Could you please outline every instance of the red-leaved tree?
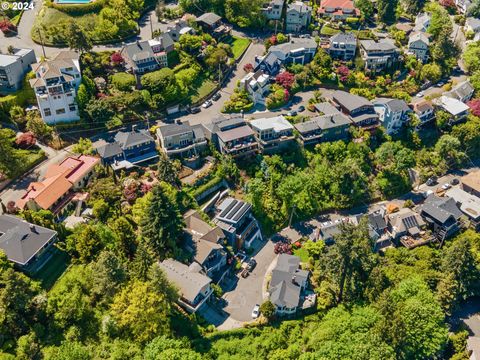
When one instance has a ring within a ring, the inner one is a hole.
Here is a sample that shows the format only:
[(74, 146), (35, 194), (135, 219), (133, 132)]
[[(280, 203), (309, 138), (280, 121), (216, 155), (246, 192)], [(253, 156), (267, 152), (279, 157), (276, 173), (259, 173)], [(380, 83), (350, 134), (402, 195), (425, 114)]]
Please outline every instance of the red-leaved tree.
[(252, 64), (250, 63), (248, 63), (244, 65), (243, 70), (247, 73), (252, 72), (254, 68)]
[(285, 71), (277, 75), (275, 79), (276, 83), (280, 85), (286, 89), (291, 89), (291, 88), (295, 81), (295, 76), (291, 73), (287, 71)]
[(124, 60), (120, 52), (114, 52), (111, 56), (110, 58), (112, 63), (115, 63), (113, 64), (118, 65), (124, 62)]
[(21, 149), (26, 149), (30, 148), (36, 144), (36, 139), (35, 135), (31, 132), (26, 132), (17, 137), (15, 142), (17, 146)]
[(471, 113), (476, 116), (480, 116), (480, 98), (476, 98), (478, 99), (474, 99), (468, 102), (467, 104), (470, 108), (471, 109)]

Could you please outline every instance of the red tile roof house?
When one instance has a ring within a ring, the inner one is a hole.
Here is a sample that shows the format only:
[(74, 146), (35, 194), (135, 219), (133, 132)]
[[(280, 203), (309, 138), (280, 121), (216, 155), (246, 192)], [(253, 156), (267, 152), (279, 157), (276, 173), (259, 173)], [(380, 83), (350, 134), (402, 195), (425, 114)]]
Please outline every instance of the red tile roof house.
[(352, 0), (322, 0), (318, 12), (320, 16), (329, 17), (335, 20), (344, 20), (351, 17), (360, 17), (360, 10), (356, 8)]
[(68, 157), (59, 164), (50, 165), (45, 175), (45, 179), (40, 182), (32, 182), (29, 186), (26, 193), (17, 202), (17, 206), (21, 209), (39, 210), (43, 209), (52, 211), (56, 216), (60, 215), (73, 198), (78, 190), (84, 187), (87, 183), (89, 179), (95, 172), (95, 168), (100, 162), (99, 158), (85, 155), (81, 155), (77, 157)]

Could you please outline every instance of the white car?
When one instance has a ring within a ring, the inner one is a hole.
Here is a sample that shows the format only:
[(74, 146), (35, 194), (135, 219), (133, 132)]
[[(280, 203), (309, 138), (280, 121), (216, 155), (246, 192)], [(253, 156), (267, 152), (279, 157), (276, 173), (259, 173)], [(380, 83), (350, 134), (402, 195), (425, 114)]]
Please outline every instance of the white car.
[(257, 319), (259, 317), (260, 313), (260, 306), (257, 304), (256, 304), (253, 309), (252, 312), (252, 317), (253, 319)]
[(207, 108), (211, 106), (212, 106), (213, 102), (210, 100), (206, 100), (208, 101), (205, 101), (202, 105), (203, 108)]
[(441, 187), (443, 190), (447, 190), (451, 188), (451, 185), (448, 183), (446, 183), (441, 186)]
[(415, 95), (417, 96), (415, 97), (419, 97), (419, 98), (424, 96), (424, 92), (422, 91), (421, 91)]

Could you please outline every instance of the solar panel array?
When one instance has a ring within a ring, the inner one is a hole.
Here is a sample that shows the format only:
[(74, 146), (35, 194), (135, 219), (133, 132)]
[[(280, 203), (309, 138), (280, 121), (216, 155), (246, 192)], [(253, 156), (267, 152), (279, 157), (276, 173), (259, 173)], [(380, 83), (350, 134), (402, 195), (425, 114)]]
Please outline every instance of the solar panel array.
[(419, 225), (416, 217), (412, 215), (411, 216), (405, 217), (402, 221), (408, 230), (409, 229)]

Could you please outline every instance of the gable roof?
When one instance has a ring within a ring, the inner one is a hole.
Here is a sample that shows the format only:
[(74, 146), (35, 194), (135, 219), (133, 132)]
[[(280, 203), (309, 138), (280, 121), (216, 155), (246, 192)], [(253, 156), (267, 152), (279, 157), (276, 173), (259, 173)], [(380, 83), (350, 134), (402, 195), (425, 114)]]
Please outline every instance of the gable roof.
[(278, 116), (269, 118), (263, 118), (257, 119), (250, 121), (250, 125), (255, 128), (261, 131), (271, 129), (276, 132), (279, 132), (294, 129), (290, 122), (285, 119), (283, 115)]
[(456, 205), (455, 200), (447, 196), (442, 198), (435, 195), (436, 194), (431, 194), (419, 208), (421, 212), (436, 220), (437, 220), (441, 223), (445, 223), (451, 218), (458, 220), (462, 214)]
[(466, 185), (467, 186), (475, 191), (480, 192), (480, 170), (476, 170), (478, 171), (471, 172), (466, 175), (464, 175), (461, 179), (462, 184)]
[(299, 13), (307, 13), (311, 11), (312, 9), (311, 7), (300, 1), (296, 1), (287, 5), (287, 13), (293, 11), (295, 11)]
[(425, 225), (425, 222), (419, 214), (408, 208), (401, 208), (398, 212), (394, 213), (388, 215), (388, 221), (397, 233), (402, 233), (408, 231), (415, 228), (419, 229)]
[(305, 49), (316, 49), (318, 45), (315, 40), (311, 38), (307, 38), (291, 37), (290, 41), (280, 44), (269, 47), (269, 53), (276, 51), (278, 51), (286, 55), (292, 52)]
[(349, 93), (345, 91), (337, 90), (332, 93), (334, 101), (340, 105), (344, 106), (348, 111), (352, 111), (358, 108), (365, 106), (373, 106), (373, 104), (367, 99), (361, 96)]
[(451, 189), (447, 190), (446, 195), (451, 198), (455, 200), (461, 211), (466, 214), (470, 217), (476, 220), (480, 219), (480, 198), (467, 192), (463, 190), (458, 187), (452, 187)]
[(349, 32), (343, 33), (345, 32), (340, 32), (338, 33), (333, 35), (329, 39), (331, 43), (335, 42), (349, 44), (356, 45), (357, 39), (354, 33)]
[(408, 43), (410, 47), (410, 44), (416, 42), (416, 41), (420, 41), (424, 43), (428, 46), (430, 43), (429, 37), (426, 33), (422, 32), (413, 32), (409, 37), (409, 41)]
[(297, 256), (285, 254), (282, 254), (278, 256), (276, 267), (272, 271), (272, 276), (269, 286), (270, 300), (277, 306), (285, 306), (289, 308), (298, 306), (300, 300), (301, 286), (298, 285), (307, 280), (310, 272), (300, 269), (300, 260)]
[(96, 148), (96, 150), (101, 157), (104, 158), (108, 158), (113, 157), (119, 155), (123, 153), (122, 149), (118, 143), (114, 142), (110, 143), (107, 143), (100, 146)]
[(118, 132), (115, 136), (115, 141), (124, 149), (132, 146), (139, 145), (146, 143), (154, 142), (153, 137), (149, 135), (149, 133), (145, 130), (135, 130), (137, 131), (123, 132)]
[(405, 101), (400, 99), (384, 98), (378, 98), (373, 101), (374, 104), (382, 104), (389, 108), (392, 112), (406, 112), (410, 111), (410, 109)]
[(445, 93), (444, 95), (458, 100), (462, 101), (462, 99), (471, 97), (475, 90), (469, 80), (465, 80), (452, 88), (451, 91)]
[(9, 260), (23, 266), (44, 247), (57, 233), (54, 231), (40, 226), (31, 224), (17, 217), (9, 215), (0, 215), (0, 249), (4, 251)]
[(205, 13), (198, 17), (196, 18), (197, 22), (203, 22), (210, 26), (214, 25), (214, 24), (220, 20), (221, 20), (221, 17), (215, 13), (209, 12), (210, 13)]
[(169, 281), (175, 284), (179, 290), (181, 297), (193, 304), (197, 295), (199, 294), (203, 287), (211, 283), (211, 279), (207, 276), (200, 273), (197, 268), (190, 266), (190, 267), (173, 259), (167, 259), (159, 263), (160, 266), (165, 273)]
[(372, 40), (361, 40), (360, 43), (361, 45), (367, 52), (372, 51), (385, 51), (398, 50), (394, 43), (391, 39), (386, 38), (384, 39), (379, 39), (378, 41)]
[(192, 132), (193, 131), (191, 126), (190, 126), (188, 122), (184, 122), (186, 123), (175, 123), (159, 126), (158, 131), (161, 135), (163, 137), (173, 136)]
[(37, 205), (43, 209), (48, 209), (53, 205), (73, 187), (73, 184), (82, 178), (92, 170), (99, 162), (99, 158), (91, 156), (81, 155), (77, 157), (68, 157), (59, 164), (54, 164), (49, 167), (45, 174), (45, 179), (40, 182), (34, 182), (30, 183), (27, 192), (17, 201), (17, 205), (20, 209), (24, 208), (29, 200), (33, 200)]
[(438, 99), (437, 98), (438, 104), (438, 105), (451, 114), (455, 116), (469, 110), (469, 107), (465, 104), (459, 100), (455, 98), (443, 95)]

